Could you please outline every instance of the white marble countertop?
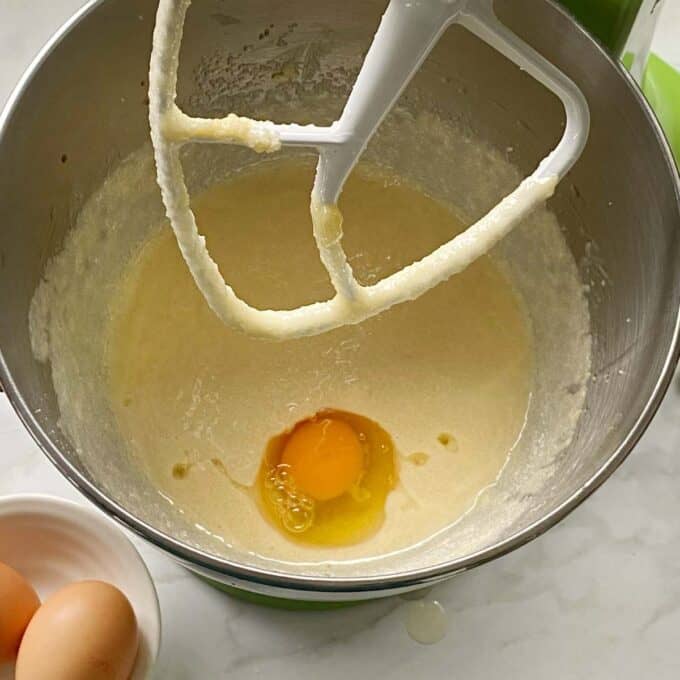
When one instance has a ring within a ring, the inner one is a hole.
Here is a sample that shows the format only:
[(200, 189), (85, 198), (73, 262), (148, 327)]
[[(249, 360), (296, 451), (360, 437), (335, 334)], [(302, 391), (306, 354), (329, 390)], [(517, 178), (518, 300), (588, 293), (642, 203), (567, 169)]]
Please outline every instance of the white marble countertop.
[[(402, 601), (390, 599), (335, 612), (283, 612), (242, 603), (212, 589), (160, 554), (135, 539), (158, 587), (163, 619), (163, 643), (155, 677), (171, 680), (221, 678), (244, 680), (254, 678), (343, 680), (348, 677), (501, 679), (510, 678), (567, 680), (584, 678), (630, 680), (653, 677), (657, 680), (678, 680), (680, 670), (680, 393), (674, 385), (651, 427), (628, 461), (598, 493), (542, 538), (508, 556), (435, 588), (434, 594), (449, 611), (449, 633), (442, 643), (427, 647), (413, 642), (404, 631)], [(5, 98), (30, 59), (59, 23), (80, 5), (82, 0), (0, 0), (0, 103)], [(48, 462), (24, 430), (4, 396), (0, 394), (0, 495), (24, 492), (44, 492), (85, 502)], [(677, 29), (661, 39), (680, 46), (680, 0), (669, 0), (664, 23)]]

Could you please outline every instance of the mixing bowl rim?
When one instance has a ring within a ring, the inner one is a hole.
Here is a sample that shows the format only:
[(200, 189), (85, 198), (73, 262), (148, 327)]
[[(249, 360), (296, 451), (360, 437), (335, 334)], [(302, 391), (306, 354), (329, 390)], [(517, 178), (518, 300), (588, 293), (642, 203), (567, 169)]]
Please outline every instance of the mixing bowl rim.
[[(72, 464), (52, 441), (30, 410), (13, 380), (0, 347), (0, 382), (20, 419), (39, 447), (60, 472), (87, 498), (123, 526), (184, 563), (219, 576), (266, 588), (341, 596), (362, 593), (387, 594), (433, 583), (459, 572), (478, 566), (510, 552), (538, 537), (565, 517), (596, 490), (626, 458), (644, 433), (656, 412), (672, 379), (674, 368), (680, 357), (680, 306), (676, 312), (673, 334), (663, 365), (649, 398), (625, 438), (591, 478), (552, 511), (529, 526), (496, 543), (476, 552), (449, 561), (418, 569), (371, 576), (345, 577), (299, 575), (244, 565), (185, 544), (135, 516), (109, 497)], [(655, 116), (632, 76), (554, 0), (543, 0), (574, 23), (574, 29), (594, 43), (601, 56), (617, 70), (642, 108), (653, 130), (674, 184), (677, 212), (680, 217), (680, 178), (669, 145)], [(109, 0), (90, 0), (57, 30), (27, 68), (8, 99), (0, 116), (0, 145), (5, 134), (7, 125), (22, 95), (37, 72), (57, 46), (80, 21)]]

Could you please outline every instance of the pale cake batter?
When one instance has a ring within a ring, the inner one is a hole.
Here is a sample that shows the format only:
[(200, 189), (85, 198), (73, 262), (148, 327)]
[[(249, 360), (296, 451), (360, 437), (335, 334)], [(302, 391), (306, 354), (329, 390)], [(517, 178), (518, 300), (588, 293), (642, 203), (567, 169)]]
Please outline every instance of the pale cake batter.
[[(254, 339), (229, 329), (212, 313), (192, 280), (169, 228), (150, 240), (126, 272), (108, 335), (108, 373), (112, 409), (132, 456), (156, 485), (189, 519), (236, 548), (265, 558), (295, 561), (325, 561), (329, 549), (296, 545), (265, 522), (247, 487), (253, 484), (268, 438), (324, 407), (350, 410), (375, 420), (392, 435), (399, 457), (399, 484), (388, 498), (386, 522), (372, 538), (353, 546), (332, 550), (333, 559), (368, 557), (403, 549), (452, 524), (472, 507), (481, 491), (496, 481), (523, 429), (532, 387), (532, 350), (527, 316), (512, 286), (489, 257), (483, 257), (465, 271), (419, 299), (366, 322), (318, 336), (277, 343)], [(211, 254), (248, 302), (261, 307), (292, 307), (325, 297), (331, 289), (310, 234), (307, 199), (314, 168), (311, 161), (268, 161), (212, 188), (193, 201), (197, 219)], [(401, 268), (449, 239), (463, 228), (448, 208), (391, 176), (364, 168), (356, 171), (343, 193), (340, 206), (345, 216), (345, 244), (360, 282), (369, 283)]]

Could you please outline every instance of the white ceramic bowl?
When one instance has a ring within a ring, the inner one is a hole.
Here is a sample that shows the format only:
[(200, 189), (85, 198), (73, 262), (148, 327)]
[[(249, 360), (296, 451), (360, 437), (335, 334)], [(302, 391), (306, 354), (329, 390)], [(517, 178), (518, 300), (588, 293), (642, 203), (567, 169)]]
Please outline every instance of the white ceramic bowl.
[[(149, 677), (160, 646), (160, 611), (155, 587), (145, 564), (136, 549), (117, 526), (100, 512), (67, 500), (44, 495), (15, 495), (0, 499), (0, 561), (14, 568), (32, 583), (42, 600), (58, 588), (71, 582), (86, 579), (98, 579), (115, 585), (127, 596), (135, 611), (140, 633), (140, 645), (131, 680), (143, 680)], [(13, 677), (12, 668), (3, 665), (0, 669), (0, 680)]]

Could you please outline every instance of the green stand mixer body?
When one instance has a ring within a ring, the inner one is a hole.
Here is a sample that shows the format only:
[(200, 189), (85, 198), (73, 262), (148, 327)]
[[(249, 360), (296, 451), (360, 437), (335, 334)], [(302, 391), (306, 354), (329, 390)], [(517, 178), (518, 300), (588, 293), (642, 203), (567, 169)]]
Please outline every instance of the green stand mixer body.
[(604, 45), (614, 54), (620, 55), (642, 5), (644, 0), (561, 0), (561, 4)]
[[(632, 72), (657, 116), (671, 146), (677, 163), (680, 164), (680, 73), (656, 54), (648, 52), (655, 27), (661, 12), (663, 0), (560, 0), (561, 4), (593, 35)], [(632, 30), (636, 34), (638, 49), (629, 49), (629, 38)]]

